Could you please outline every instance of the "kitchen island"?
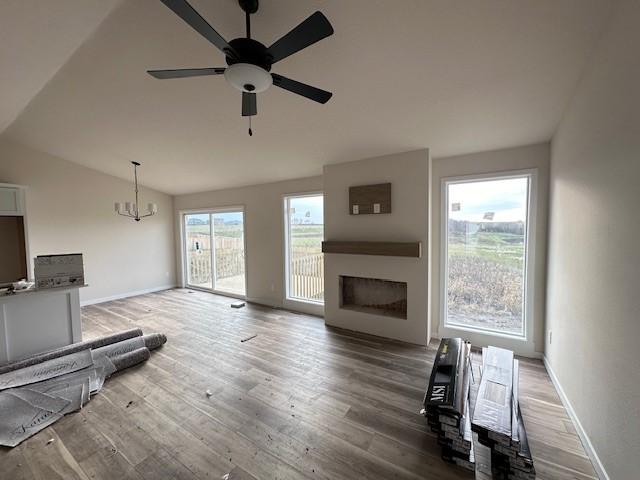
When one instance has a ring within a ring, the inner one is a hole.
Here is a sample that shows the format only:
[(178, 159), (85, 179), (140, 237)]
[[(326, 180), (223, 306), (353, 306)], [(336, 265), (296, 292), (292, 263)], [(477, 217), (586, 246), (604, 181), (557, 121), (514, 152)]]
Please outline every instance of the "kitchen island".
[(35, 354), (40, 353), (81, 341), (82, 337), (79, 290), (86, 285), (71, 286), (43, 289), (31, 289), (13, 294), (0, 293), (0, 365)]

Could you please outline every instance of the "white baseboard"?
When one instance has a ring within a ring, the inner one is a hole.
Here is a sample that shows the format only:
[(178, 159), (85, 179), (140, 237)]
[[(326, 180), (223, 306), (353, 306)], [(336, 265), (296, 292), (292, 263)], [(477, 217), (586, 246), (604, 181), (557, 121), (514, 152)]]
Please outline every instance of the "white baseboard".
[(147, 294), (170, 289), (176, 288), (176, 285), (166, 285), (164, 286), (154, 287), (147, 289), (136, 291), (123, 293), (110, 296), (106, 297), (91, 299), (81, 301), (81, 306), (85, 306), (97, 304), (120, 299), (136, 296)]
[(564, 406), (568, 413), (572, 421), (585, 450), (594, 467), (596, 473), (601, 480), (611, 480), (605, 469), (596, 451), (571, 404), (562, 387), (546, 356), (543, 357), (544, 364)]

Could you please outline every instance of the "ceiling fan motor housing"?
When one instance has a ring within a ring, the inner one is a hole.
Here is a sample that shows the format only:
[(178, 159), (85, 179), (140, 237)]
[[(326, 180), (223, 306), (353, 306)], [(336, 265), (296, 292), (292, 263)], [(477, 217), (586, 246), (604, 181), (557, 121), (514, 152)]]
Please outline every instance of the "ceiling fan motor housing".
[(253, 93), (259, 93), (264, 91), (272, 85), (273, 81), (269, 71), (271, 70), (272, 60), (265, 45), (253, 39), (247, 38), (237, 38), (228, 43), (237, 53), (237, 57), (226, 56), (226, 61), (229, 66), (225, 71), (225, 77), (227, 81), (237, 89), (244, 92)]
[(237, 52), (237, 57), (231, 56), (226, 56), (226, 61), (229, 66), (238, 63), (250, 63), (258, 66), (267, 71), (270, 71), (273, 63), (271, 55), (268, 52), (267, 47), (258, 41), (250, 38), (237, 38), (229, 41), (229, 45)]

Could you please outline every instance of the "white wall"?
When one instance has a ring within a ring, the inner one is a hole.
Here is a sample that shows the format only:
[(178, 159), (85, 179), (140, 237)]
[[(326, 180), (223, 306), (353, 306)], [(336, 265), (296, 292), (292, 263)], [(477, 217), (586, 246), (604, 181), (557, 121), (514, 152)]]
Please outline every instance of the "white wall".
[[(424, 345), (428, 339), (427, 311), (428, 271), (428, 225), (429, 153), (427, 149), (339, 164), (324, 166), (325, 216), (325, 240), (422, 242), (422, 258), (412, 258), (335, 254), (325, 254), (325, 323), (335, 326)], [(407, 282), (407, 320), (363, 313), (339, 308), (339, 275), (359, 276), (403, 282)], [(383, 183), (392, 183), (392, 213), (376, 215), (349, 215), (348, 190), (350, 186)]]
[(547, 361), (610, 479), (630, 480), (638, 478), (640, 466), (640, 358), (638, 352), (640, 336), (640, 215), (638, 210), (640, 189), (640, 1), (626, 0), (619, 3), (552, 141), (549, 264), (547, 292)]
[(433, 262), (431, 273), (433, 279), (431, 291), (431, 327), (433, 336), (439, 336), (441, 324), (441, 298), (440, 283), (441, 269), (440, 260), (442, 211), (441, 198), (442, 178), (468, 175), (487, 174), (505, 171), (535, 169), (537, 173), (536, 225), (533, 300), (533, 339), (529, 344), (503, 340), (497, 337), (483, 338), (477, 336), (472, 341), (479, 346), (487, 342), (513, 349), (518, 353), (528, 355), (540, 354), (544, 349), (544, 320), (548, 197), (549, 143), (485, 152), (453, 157), (434, 159), (432, 163), (431, 187), (432, 191), (432, 215), (433, 219), (431, 232), (432, 254)]
[[(71, 163), (59, 158), (4, 140), (0, 140), (0, 182), (27, 185), (26, 196), (28, 231), (31, 257), (44, 254), (83, 252), (85, 265), (85, 277), (89, 287), (81, 289), (81, 301), (85, 303), (147, 290), (165, 288), (175, 285), (175, 251), (173, 247), (173, 213), (172, 198), (165, 194), (142, 188), (141, 193), (143, 203), (154, 202), (158, 204), (159, 213), (138, 223), (116, 215), (113, 209), (113, 201), (133, 200), (133, 187), (132, 183)], [(144, 165), (140, 172), (144, 180)]]
[[(247, 282), (247, 300), (282, 308), (284, 295), (284, 214), (283, 197), (287, 194), (322, 191), (322, 177), (318, 176), (281, 182), (178, 196), (174, 197), (176, 232), (176, 251), (181, 252), (181, 242), (179, 234), (180, 210), (205, 209), (230, 206), (244, 206), (245, 211), (246, 260)], [(178, 260), (179, 275), (183, 272)]]

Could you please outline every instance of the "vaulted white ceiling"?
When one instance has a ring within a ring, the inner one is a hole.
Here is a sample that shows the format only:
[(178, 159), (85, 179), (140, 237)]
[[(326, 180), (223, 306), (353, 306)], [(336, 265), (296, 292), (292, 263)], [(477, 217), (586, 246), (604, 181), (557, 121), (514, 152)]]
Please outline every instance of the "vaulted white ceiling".
[(0, 133), (11, 124), (31, 100), (95, 29), (119, 0), (1, 0), (0, 5)]
[[(321, 174), (322, 165), (426, 147), (437, 157), (521, 145), (550, 139), (608, 17), (610, 0), (262, 0), (260, 10), (253, 18), (253, 37), (268, 45), (316, 10), (322, 10), (334, 26), (335, 35), (275, 65), (273, 71), (334, 92), (332, 100), (323, 106), (273, 87), (258, 97), (258, 114), (253, 123), (254, 137), (247, 136), (247, 120), (240, 116), (240, 95), (221, 76), (159, 81), (145, 74), (146, 69), (226, 66), (221, 54), (157, 0), (122, 0), (94, 31), (94, 27), (115, 1), (95, 0), (11, 0), (0, 7), (0, 40), (16, 45), (15, 51), (0, 45), (0, 128), (13, 119), (31, 94), (31, 102), (2, 135), (32, 147), (123, 178), (130, 178), (130, 159), (142, 162), (142, 184), (175, 194)], [(235, 0), (192, 0), (192, 4), (227, 40), (244, 35), (244, 17)], [(40, 9), (50, 5), (58, 20), (48, 22)], [(73, 48), (93, 29), (92, 33), (66, 62)], [(11, 63), (17, 68), (9, 77), (4, 73)], [(64, 63), (37, 96), (41, 85)]]

